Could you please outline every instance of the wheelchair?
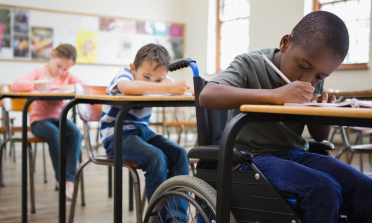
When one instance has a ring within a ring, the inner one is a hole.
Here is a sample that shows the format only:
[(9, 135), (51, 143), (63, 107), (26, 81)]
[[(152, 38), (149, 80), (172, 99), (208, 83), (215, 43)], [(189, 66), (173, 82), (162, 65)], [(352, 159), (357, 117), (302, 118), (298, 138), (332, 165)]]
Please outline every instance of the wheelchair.
[[(175, 222), (182, 222), (178, 217), (176, 202), (169, 202), (170, 200), (175, 201), (179, 199), (185, 199), (188, 203), (188, 222), (207, 223), (216, 223), (217, 193), (217, 185), (218, 173), (217, 169), (219, 145), (220, 140), (227, 121), (227, 111), (219, 110), (212, 110), (201, 108), (199, 104), (199, 96), (201, 91), (207, 82), (199, 76), (198, 68), (194, 60), (186, 58), (174, 62), (169, 65), (169, 70), (173, 71), (190, 66), (193, 71), (194, 77), (195, 103), (196, 108), (198, 139), (199, 146), (190, 150), (188, 154), (189, 158), (199, 159), (194, 172), (194, 176), (177, 176), (169, 179), (159, 186), (151, 198), (144, 218), (144, 222), (163, 222), (159, 217), (161, 211), (164, 210), (171, 215)], [(234, 148), (232, 159), (233, 166), (232, 175), (230, 204), (230, 223), (247, 223), (278, 222), (297, 223), (301, 222), (296, 206), (296, 197), (286, 194), (280, 193), (260, 171), (255, 165), (251, 159), (253, 156), (249, 151), (242, 149)], [(314, 141), (309, 140), (310, 152), (331, 156), (326, 150), (334, 150), (333, 144), (325, 141), (319, 143)], [(249, 167), (250, 171), (240, 171), (240, 167), (244, 164)], [(340, 216), (340, 221), (347, 222), (346, 216)], [(223, 191), (218, 191), (218, 193), (223, 193)]]

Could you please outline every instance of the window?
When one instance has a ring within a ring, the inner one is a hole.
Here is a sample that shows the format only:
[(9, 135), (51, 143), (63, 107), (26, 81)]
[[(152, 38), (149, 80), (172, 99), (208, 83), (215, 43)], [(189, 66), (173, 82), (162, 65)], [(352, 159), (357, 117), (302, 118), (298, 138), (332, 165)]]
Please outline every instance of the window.
[(366, 69), (369, 61), (370, 30), (370, 22), (371, 0), (314, 0), (314, 11), (320, 10), (332, 12), (341, 18), (345, 23), (348, 29), (349, 33), (349, 38), (350, 42), (349, 51), (343, 63), (339, 69)]
[[(213, 36), (211, 32), (217, 33), (215, 41), (213, 41), (213, 38), (208, 39), (208, 57), (209, 57), (208, 73), (215, 73), (220, 71), (226, 69), (236, 56), (248, 52), (249, 44), (249, 26), (250, 4), (249, 0), (210, 0), (210, 13), (212, 8), (217, 11), (217, 12), (214, 18), (218, 18), (216, 23), (210, 22), (209, 26), (211, 29), (208, 36)], [(214, 63), (211, 60), (217, 61)], [(214, 65), (214, 67), (210, 66)]]

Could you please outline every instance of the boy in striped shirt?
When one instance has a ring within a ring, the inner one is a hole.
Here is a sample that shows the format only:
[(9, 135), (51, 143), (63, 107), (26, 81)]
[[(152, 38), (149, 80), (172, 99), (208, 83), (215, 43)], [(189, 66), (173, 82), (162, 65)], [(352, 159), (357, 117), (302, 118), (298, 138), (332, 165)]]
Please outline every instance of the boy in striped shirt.
[[(166, 138), (153, 132), (149, 129), (148, 125), (152, 112), (152, 108), (144, 107), (146, 108), (133, 109), (129, 111), (124, 120), (123, 127), (123, 159), (131, 160), (140, 165), (145, 175), (147, 197), (149, 201), (152, 195), (159, 185), (169, 178), (179, 175), (189, 175), (189, 169), (188, 167), (189, 163), (185, 149)], [(188, 91), (193, 93), (193, 88), (184, 81), (174, 81), (166, 77), (170, 60), (170, 56), (166, 49), (162, 46), (154, 44), (148, 44), (140, 49), (137, 54), (133, 64), (130, 64), (130, 68), (124, 68), (119, 71), (108, 87), (106, 93), (108, 95), (138, 95), (154, 93), (159, 94), (172, 94), (181, 95)], [(102, 110), (102, 116), (100, 122), (100, 132), (104, 147), (108, 156), (113, 158), (114, 154), (114, 131), (115, 119), (120, 107), (108, 105), (103, 105)], [(185, 212), (180, 217), (180, 222), (188, 220), (186, 214), (187, 202), (179, 200), (175, 206), (178, 207), (178, 211)], [(162, 222), (172, 222), (172, 216), (162, 216)]]

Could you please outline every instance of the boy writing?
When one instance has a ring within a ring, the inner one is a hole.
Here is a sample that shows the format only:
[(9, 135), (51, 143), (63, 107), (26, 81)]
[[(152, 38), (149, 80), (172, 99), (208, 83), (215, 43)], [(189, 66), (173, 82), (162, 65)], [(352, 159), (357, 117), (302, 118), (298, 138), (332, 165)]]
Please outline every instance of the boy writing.
[[(347, 29), (343, 21), (331, 12), (317, 11), (307, 15), (296, 25), (291, 34), (286, 35), (281, 39), (279, 49), (270, 48), (237, 56), (227, 69), (215, 77), (202, 91), (200, 97), (201, 106), (210, 109), (229, 109), (228, 121), (239, 113), (239, 107), (243, 104), (275, 104), (282, 105), (287, 102), (304, 103), (308, 102), (329, 103), (335, 103), (335, 97), (328, 97), (324, 89), (324, 79), (329, 76), (343, 61), (348, 51), (349, 45), (349, 38)], [(349, 222), (372, 222), (372, 179), (344, 163), (334, 158), (307, 152), (309, 146), (307, 142), (301, 135), (305, 126), (298, 123), (280, 123), (252, 123), (242, 129), (236, 139), (236, 144), (250, 150), (254, 156), (253, 161), (264, 174), (280, 191), (298, 196), (299, 205), (298, 209), (303, 222), (337, 222), (339, 214), (347, 214)], [(316, 141), (321, 141), (327, 139), (331, 126), (321, 125), (308, 125), (309, 132)], [(262, 54), (268, 57), (278, 69), (282, 71), (292, 83), (287, 84), (262, 58)]]
[[(185, 149), (174, 143), (161, 135), (157, 135), (149, 129), (148, 125), (153, 108), (146, 108), (132, 109), (126, 116), (123, 125), (123, 159), (131, 160), (138, 164), (146, 172), (145, 176), (147, 197), (149, 201), (158, 186), (170, 177), (189, 174), (189, 162)], [(111, 82), (106, 92), (107, 95), (139, 95), (152, 93), (181, 95), (188, 91), (193, 93), (193, 89), (184, 80), (174, 82), (166, 77), (170, 61), (170, 57), (166, 49), (162, 46), (154, 44), (148, 44), (140, 49), (137, 54), (133, 64), (130, 64), (130, 69), (126, 68), (121, 69)], [(100, 121), (100, 132), (104, 147), (108, 156), (113, 158), (114, 154), (114, 132), (115, 118), (120, 108), (115, 106), (103, 105), (102, 110), (102, 117)], [(187, 202), (180, 200), (177, 205), (181, 213), (180, 217), (182, 221), (187, 222), (186, 209), (187, 211)], [(162, 222), (172, 222), (172, 216), (162, 216)], [(171, 203), (169, 207), (174, 207)]]

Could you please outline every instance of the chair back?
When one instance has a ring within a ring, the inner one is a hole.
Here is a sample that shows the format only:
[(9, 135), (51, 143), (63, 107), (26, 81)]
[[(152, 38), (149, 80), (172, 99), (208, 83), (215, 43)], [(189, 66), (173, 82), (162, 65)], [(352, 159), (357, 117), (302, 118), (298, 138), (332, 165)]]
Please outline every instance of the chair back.
[(202, 90), (208, 82), (203, 79), (204, 78), (198, 77), (194, 77), (195, 104), (196, 112), (197, 125), (198, 137), (199, 146), (208, 145), (219, 145), (222, 134), (227, 122), (227, 116), (228, 110), (214, 110), (202, 108), (199, 103), (199, 97)]
[[(24, 104), (26, 103), (27, 99), (23, 99), (15, 98), (14, 99), (10, 98), (5, 98), (1, 99), (1, 106), (5, 112), (22, 112), (23, 110)], [(7, 84), (2, 84), (0, 87), (1, 93), (7, 93), (11, 92), (11, 86)], [(31, 108), (31, 106), (29, 106), (28, 112), (30, 112)]]
[[(101, 117), (102, 109), (102, 105), (98, 104), (93, 104), (95, 105), (89, 104), (78, 104), (78, 111), (79, 115), (82, 120), (87, 122), (90, 121), (99, 121)], [(91, 96), (98, 95), (105, 95), (105, 94), (107, 87), (99, 86), (92, 86), (80, 84), (75, 84), (76, 95), (93, 95)]]
[(198, 140), (199, 146), (208, 145), (218, 145), (227, 121), (227, 110), (214, 110), (202, 108), (199, 103), (199, 97), (202, 90), (208, 82), (199, 76), (199, 71), (195, 61), (189, 58), (185, 58), (172, 62), (169, 66), (169, 71), (173, 71), (190, 66), (193, 71), (194, 78), (193, 79), (194, 84), (195, 100), (196, 116), (197, 124)]
[[(102, 111), (102, 105), (100, 104), (78, 104), (78, 112), (79, 116), (83, 122), (84, 132), (84, 137), (88, 154), (91, 160), (95, 160), (90, 140), (89, 127), (88, 122), (95, 121), (99, 122), (101, 117)], [(105, 94), (107, 87), (97, 86), (92, 86), (80, 84), (76, 84), (75, 87), (76, 95), (105, 95)]]

